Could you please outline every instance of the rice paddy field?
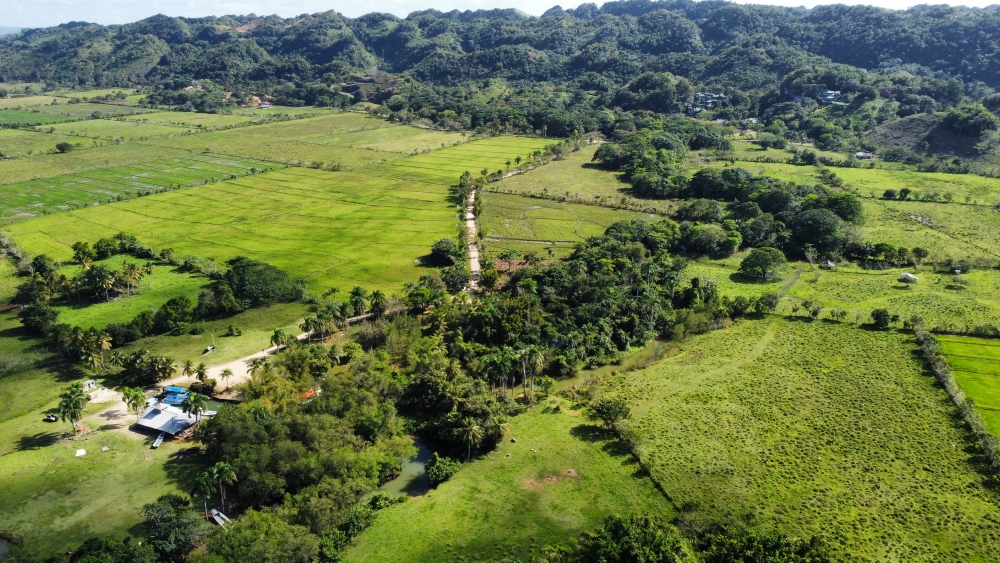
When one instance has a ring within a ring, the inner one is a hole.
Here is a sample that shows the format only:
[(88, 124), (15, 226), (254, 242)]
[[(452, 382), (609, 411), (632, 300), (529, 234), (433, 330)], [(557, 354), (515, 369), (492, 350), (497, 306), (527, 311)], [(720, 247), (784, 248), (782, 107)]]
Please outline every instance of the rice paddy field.
[(996, 436), (1000, 436), (1000, 340), (946, 335), (936, 337), (958, 383), (963, 392), (974, 401), (976, 408), (987, 427)]
[(492, 137), (469, 143), (445, 148), (412, 156), (400, 162), (372, 168), (371, 173), (405, 180), (448, 185), (456, 185), (461, 174), (467, 171), (477, 175), (483, 168), (493, 172), (506, 169), (506, 161), (513, 161), (518, 156), (523, 157), (552, 143), (551, 139), (515, 137)]
[(65, 116), (76, 119), (90, 119), (96, 111), (105, 117), (128, 116), (138, 115), (151, 113), (156, 110), (126, 106), (119, 106), (101, 103), (61, 103), (58, 105), (43, 105), (33, 109), (46, 114)]
[(0, 124), (9, 125), (45, 125), (65, 122), (75, 120), (75, 118), (53, 114), (45, 113), (38, 111), (31, 111), (10, 109), (0, 110)]
[(966, 430), (956, 423), (956, 409), (920, 360), (911, 334), (871, 331), (853, 325), (772, 317), (761, 320), (739, 322), (729, 329), (694, 337), (680, 345), (672, 356), (649, 368), (606, 379), (602, 386), (604, 395), (626, 398), (633, 408), (629, 427), (641, 437), (637, 452), (654, 480), (677, 506), (686, 505), (708, 516), (722, 518), (752, 513), (760, 523), (800, 537), (823, 533), (838, 557), (859, 561), (996, 561), (1000, 556), (1000, 498), (980, 469), (984, 462)]
[(433, 241), (454, 234), (457, 222), (453, 206), (446, 201), (447, 187), (401, 182), (393, 179), (346, 172), (336, 173), (299, 168), (289, 169), (145, 197), (104, 206), (56, 214), (13, 225), (8, 230), (29, 254), (45, 253), (60, 261), (71, 257), (70, 245), (79, 240), (91, 240), (119, 232), (123, 227), (154, 248), (173, 248), (178, 256), (197, 255), (222, 262), (239, 254), (262, 260), (286, 270), (291, 276), (305, 278), (311, 287), (321, 291), (333, 286), (348, 287), (356, 285), (398, 292), (404, 283), (418, 277), (421, 269), (414, 261), (427, 253)]
[(164, 158), (131, 165), (96, 169), (23, 182), (0, 185), (0, 220), (7, 222), (22, 220), (66, 210), (105, 203), (147, 192), (190, 186), (206, 182), (223, 180), (248, 174), (251, 170), (268, 171), (280, 165), (236, 157), (210, 154), (179, 154), (172, 158)]

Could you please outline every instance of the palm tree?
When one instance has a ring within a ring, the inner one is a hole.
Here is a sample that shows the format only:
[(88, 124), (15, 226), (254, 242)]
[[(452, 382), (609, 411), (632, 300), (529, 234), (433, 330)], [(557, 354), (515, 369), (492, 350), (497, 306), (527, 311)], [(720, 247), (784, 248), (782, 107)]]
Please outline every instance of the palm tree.
[(92, 371), (97, 372), (103, 364), (100, 355), (96, 351), (91, 348), (87, 348), (82, 353), (82, 357), (83, 361)]
[(216, 488), (216, 484), (210, 471), (206, 471), (201, 473), (195, 478), (193, 487), (192, 496), (202, 496), (205, 510), (205, 516), (207, 520), (209, 517), (209, 512), (207, 508), (207, 498), (215, 492)]
[(90, 347), (94, 350), (99, 353), (102, 367), (104, 363), (104, 352), (111, 350), (112, 346), (112, 339), (109, 334), (92, 328), (88, 330), (88, 338)]
[(194, 364), (192, 360), (186, 360), (182, 367), (182, 375), (185, 377), (190, 377), (194, 375), (196, 369)]
[(123, 400), (126, 404), (129, 410), (133, 411), (137, 417), (137, 422), (145, 404), (146, 398), (142, 390), (138, 387), (134, 388), (127, 387), (123, 389)]
[(385, 295), (381, 290), (374, 290), (369, 297), (369, 309), (376, 318), (381, 318), (387, 312), (388, 304), (388, 300)]
[(117, 367), (121, 367), (124, 363), (126, 358), (125, 354), (119, 350), (114, 350), (109, 358), (108, 363), (113, 366)]
[(267, 358), (262, 357), (258, 358), (254, 358), (251, 363), (250, 370), (251, 375), (255, 373), (260, 369), (264, 368), (268, 363)]
[(228, 463), (222, 462), (217, 462), (211, 469), (212, 480), (217, 484), (219, 488), (223, 511), (226, 509), (225, 502), (225, 485), (233, 483), (237, 481), (237, 477), (233, 469)]
[(515, 161), (515, 163), (519, 165), (522, 161), (522, 157), (520, 156), (516, 156)]
[(270, 340), (271, 345), (278, 348), (286, 344), (287, 340), (287, 337), (283, 329), (275, 329), (273, 334)]
[(87, 400), (81, 383), (73, 383), (61, 394), (58, 409), (59, 416), (62, 420), (70, 422), (75, 435), (77, 431), (77, 423), (82, 417), (82, 412), (86, 405)]
[(228, 381), (234, 374), (232, 370), (228, 368), (221, 371), (220, 376), (227, 385), (226, 390), (229, 390)]
[[(543, 370), (545, 358), (543, 352), (536, 346), (530, 346), (520, 351), (520, 357), (522, 364), (522, 376), (526, 379), (526, 371), (530, 371), (530, 386), (531, 396), (534, 397), (534, 390), (535, 376)], [(524, 378), (521, 383), (524, 384)]]
[(300, 327), (300, 329), (307, 333), (308, 342), (311, 344), (311, 339), (312, 335), (318, 328), (318, 319), (315, 317), (306, 317)]
[(355, 316), (359, 316), (365, 313), (366, 309), (366, 305), (367, 291), (363, 288), (359, 286), (355, 286), (350, 293), (349, 300), (354, 310)]
[(473, 418), (467, 417), (464, 421), (462, 429), (461, 428), (463, 441), (467, 443), (468, 448), (467, 461), (471, 459), (471, 447), (474, 445), (479, 443), (483, 436), (483, 430)]
[(203, 363), (199, 363), (195, 369), (194, 374), (196, 378), (199, 382), (204, 382), (207, 378), (207, 366)]
[(176, 371), (176, 367), (171, 358), (164, 356), (159, 356), (154, 360), (155, 364), (155, 370), (158, 380), (161, 381), (169, 378), (174, 375)]
[(182, 404), (182, 409), (185, 414), (194, 414), (196, 418), (196, 422), (200, 422), (200, 417), (207, 409), (207, 397), (199, 393), (191, 393), (187, 399)]

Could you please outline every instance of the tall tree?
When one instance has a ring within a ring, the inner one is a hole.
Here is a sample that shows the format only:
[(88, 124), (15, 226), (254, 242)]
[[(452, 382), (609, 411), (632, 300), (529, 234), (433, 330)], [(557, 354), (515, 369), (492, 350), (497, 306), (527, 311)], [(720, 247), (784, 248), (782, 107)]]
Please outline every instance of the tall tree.
[(200, 422), (200, 417), (207, 409), (208, 404), (206, 395), (198, 393), (192, 393), (187, 397), (182, 404), (182, 409), (185, 414), (194, 414), (196, 418), (196, 422)]
[(471, 459), (471, 448), (482, 440), (483, 436), (483, 429), (474, 418), (468, 417), (465, 418), (461, 429), (462, 439), (467, 445), (467, 461)]
[(61, 394), (58, 409), (59, 416), (62, 420), (70, 422), (75, 434), (77, 433), (77, 423), (82, 417), (83, 411), (87, 403), (87, 399), (83, 391), (82, 383), (73, 383)]
[(122, 398), (128, 409), (136, 414), (138, 421), (146, 403), (146, 398), (141, 388), (135, 387), (125, 387), (122, 392)]
[(211, 469), (211, 474), (213, 479), (219, 488), (223, 511), (226, 509), (225, 498), (225, 486), (237, 482), (237, 476), (231, 466), (225, 462), (217, 462)]

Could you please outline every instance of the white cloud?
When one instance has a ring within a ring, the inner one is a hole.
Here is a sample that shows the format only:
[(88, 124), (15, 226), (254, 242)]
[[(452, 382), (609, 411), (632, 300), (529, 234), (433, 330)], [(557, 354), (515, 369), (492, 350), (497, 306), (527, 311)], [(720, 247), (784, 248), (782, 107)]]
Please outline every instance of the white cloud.
[[(335, 10), (351, 18), (374, 11), (388, 12), (402, 17), (413, 11), (434, 8), (442, 11), (514, 7), (533, 15), (539, 15), (556, 3), (551, 0), (361, 0), (348, 2), (343, 0), (258, 0), (207, 2), (191, 0), (5, 0), (3, 10), (0, 14), (0, 27), (44, 27), (72, 21), (85, 21), (106, 24), (128, 23), (159, 13), (175, 16), (199, 17), (215, 15), (255, 13), (259, 15), (277, 14), (284, 17), (291, 17), (299, 14)], [(852, 4), (870, 4), (891, 8), (902, 9), (921, 3), (910, 0), (872, 0), (864, 2), (846, 2)], [(746, 1), (742, 3), (764, 3), (788, 6), (810, 6), (836, 2), (791, 0), (771, 0), (767, 2)], [(981, 7), (996, 3), (996, 0), (973, 0), (961, 4)], [(576, 7), (581, 1), (559, 4), (564, 8)]]

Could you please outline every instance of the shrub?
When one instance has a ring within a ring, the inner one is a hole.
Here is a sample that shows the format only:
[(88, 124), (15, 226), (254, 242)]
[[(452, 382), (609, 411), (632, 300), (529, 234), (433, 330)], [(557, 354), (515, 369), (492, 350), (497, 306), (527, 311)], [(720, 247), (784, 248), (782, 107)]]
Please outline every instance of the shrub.
[(460, 462), (447, 457), (440, 457), (436, 452), (432, 454), (432, 459), (425, 465), (425, 470), (431, 487), (435, 487), (449, 479), (462, 467)]
[(602, 398), (595, 404), (591, 408), (589, 416), (592, 420), (598, 420), (604, 423), (608, 427), (612, 427), (619, 422), (630, 417), (631, 413), (627, 402), (623, 399), (618, 398), (614, 399)]
[(883, 192), (883, 199), (892, 200), (897, 199), (898, 195), (897, 191), (892, 189), (888, 189)]
[(61, 142), (56, 145), (56, 149), (61, 153), (67, 153), (72, 151), (74, 147), (71, 143), (65, 142)]
[(879, 329), (888, 329), (891, 318), (891, 314), (885, 309), (880, 307), (880, 309), (876, 309), (871, 312), (872, 324)]
[(445, 238), (437, 241), (432, 245), (430, 255), (431, 259), (435, 265), (452, 265), (462, 261), (464, 257), (464, 253), (460, 245), (451, 238)]

